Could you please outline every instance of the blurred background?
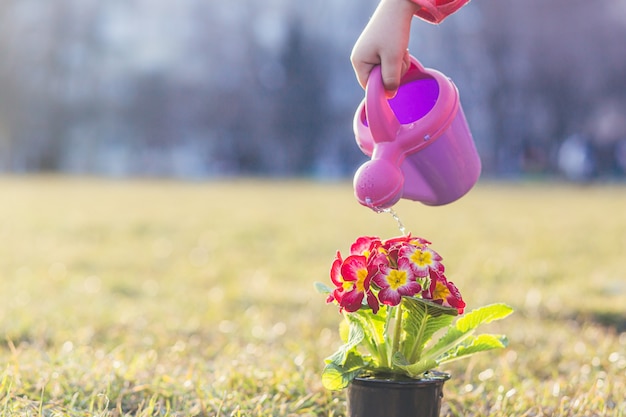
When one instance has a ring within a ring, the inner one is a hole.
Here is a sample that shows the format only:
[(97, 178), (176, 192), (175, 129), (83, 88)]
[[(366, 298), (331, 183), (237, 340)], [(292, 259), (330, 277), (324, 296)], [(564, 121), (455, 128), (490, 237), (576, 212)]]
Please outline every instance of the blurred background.
[[(350, 49), (377, 4), (377, 0), (178, 0), (3, 0), (0, 4), (0, 173), (54, 172), (114, 176), (163, 176), (189, 179), (239, 175), (302, 176), (321, 178), (348, 178), (365, 158), (355, 145), (351, 118), (363, 94), (355, 79), (349, 60)], [(426, 66), (442, 71), (456, 83), (484, 165), (485, 177), (565, 177), (574, 181), (624, 180), (626, 173), (626, 0), (475, 0), (438, 27), (414, 20), (410, 51)]]

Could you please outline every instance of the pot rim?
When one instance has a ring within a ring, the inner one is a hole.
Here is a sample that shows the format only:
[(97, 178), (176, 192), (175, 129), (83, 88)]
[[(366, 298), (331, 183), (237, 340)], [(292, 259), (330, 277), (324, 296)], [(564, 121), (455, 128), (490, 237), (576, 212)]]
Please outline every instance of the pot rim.
[(400, 385), (404, 386), (427, 385), (443, 383), (451, 378), (451, 374), (446, 372), (434, 371), (428, 371), (422, 378), (411, 378), (405, 375), (383, 373), (377, 374), (370, 371), (370, 372), (363, 373), (353, 379), (352, 383), (359, 385), (370, 384)]

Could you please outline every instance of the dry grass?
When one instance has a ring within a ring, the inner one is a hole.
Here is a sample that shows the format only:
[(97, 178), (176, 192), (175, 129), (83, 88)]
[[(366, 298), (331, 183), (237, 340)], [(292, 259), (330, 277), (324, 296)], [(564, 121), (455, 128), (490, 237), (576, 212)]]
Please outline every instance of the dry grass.
[[(349, 185), (288, 181), (239, 180), (198, 183), (52, 178), (0, 178), (0, 364), (0, 415), (41, 416), (339, 416), (345, 412), (344, 395), (325, 392), (318, 379), (323, 360), (338, 344), (336, 329), (341, 316), (313, 289), (313, 282), (327, 279), (328, 267), (336, 249), (344, 250), (358, 234), (376, 234), (387, 238), (399, 233), (393, 218), (359, 207)], [(459, 287), (470, 307), (499, 300), (515, 306), (516, 314), (496, 326), (511, 338), (508, 350), (490, 353), (448, 367), (454, 378), (446, 384), (443, 414), (451, 416), (626, 416), (626, 187), (617, 185), (578, 187), (559, 184), (482, 183), (464, 199), (449, 206), (434, 208), (402, 201), (395, 209), (411, 232), (429, 239), (445, 259), (449, 276)]]

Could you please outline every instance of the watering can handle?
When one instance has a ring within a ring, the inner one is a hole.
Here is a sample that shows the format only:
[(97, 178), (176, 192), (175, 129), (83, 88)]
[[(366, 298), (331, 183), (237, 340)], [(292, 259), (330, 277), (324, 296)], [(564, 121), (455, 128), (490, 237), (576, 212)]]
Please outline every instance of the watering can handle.
[(392, 110), (388, 102), (382, 79), (382, 74), (380, 65), (374, 67), (370, 73), (366, 87), (365, 96), (365, 112), (374, 143), (386, 142), (390, 142), (394, 140), (400, 128), (400, 124)]
[[(381, 66), (377, 65), (372, 69), (367, 82), (365, 94), (365, 110), (368, 124), (372, 134), (372, 138), (375, 143), (394, 141), (401, 127), (401, 125), (389, 104), (383, 84)], [(411, 55), (409, 72), (415, 72), (424, 73), (426, 69)]]

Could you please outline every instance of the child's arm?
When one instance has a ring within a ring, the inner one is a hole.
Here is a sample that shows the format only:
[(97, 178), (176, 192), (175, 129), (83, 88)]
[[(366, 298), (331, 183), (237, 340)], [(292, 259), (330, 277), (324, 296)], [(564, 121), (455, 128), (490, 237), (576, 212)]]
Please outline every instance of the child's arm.
[(370, 72), (373, 67), (380, 64), (384, 85), (390, 97), (394, 95), (399, 85), (401, 76), (408, 68), (408, 47), (411, 23), (414, 15), (421, 7), (409, 0), (381, 0), (374, 14), (358, 39), (352, 51), (351, 61), (360, 85), (365, 88)]
[(354, 46), (351, 56), (351, 61), (360, 85), (365, 88), (371, 69), (380, 63), (384, 86), (390, 97), (394, 95), (399, 85), (401, 77), (408, 68), (408, 50), (411, 22), (414, 15), (428, 22), (437, 24), (469, 2), (471, 0), (380, 0), (378, 7)]

